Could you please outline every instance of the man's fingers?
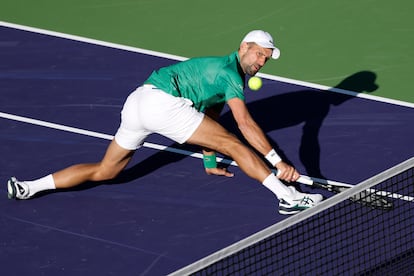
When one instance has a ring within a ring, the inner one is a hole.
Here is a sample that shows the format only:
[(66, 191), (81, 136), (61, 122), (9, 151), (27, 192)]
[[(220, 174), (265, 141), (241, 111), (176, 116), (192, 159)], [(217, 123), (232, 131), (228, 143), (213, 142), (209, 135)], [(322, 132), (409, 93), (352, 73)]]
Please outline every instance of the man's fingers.
[(233, 177), (234, 175), (235, 174), (228, 171), (224, 168), (209, 168), (211, 169), (206, 169), (207, 174), (212, 175), (216, 175), (229, 177)]
[(287, 163), (281, 163), (283, 164), (279, 164), (278, 171), (279, 171), (277, 177), (278, 175), (278, 178), (287, 182), (289, 182), (296, 181), (299, 177), (300, 176), (298, 172), (295, 168), (291, 166), (286, 164)]

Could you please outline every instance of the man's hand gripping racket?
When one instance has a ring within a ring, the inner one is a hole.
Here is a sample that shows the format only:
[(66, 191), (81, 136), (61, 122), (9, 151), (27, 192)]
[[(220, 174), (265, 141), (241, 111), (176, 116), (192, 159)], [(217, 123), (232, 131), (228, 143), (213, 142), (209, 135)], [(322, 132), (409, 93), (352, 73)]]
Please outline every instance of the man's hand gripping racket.
[[(369, 190), (365, 190), (349, 198), (350, 200), (375, 209), (388, 210), (393, 209), (393, 204), (387, 200), (382, 196), (378, 194), (374, 191)], [(343, 183), (327, 183), (329, 182), (324, 183), (318, 182), (310, 178), (304, 176), (300, 176), (296, 181), (296, 182), (307, 185), (317, 188), (327, 190), (334, 193), (340, 193), (354, 187), (354, 185), (347, 184)]]

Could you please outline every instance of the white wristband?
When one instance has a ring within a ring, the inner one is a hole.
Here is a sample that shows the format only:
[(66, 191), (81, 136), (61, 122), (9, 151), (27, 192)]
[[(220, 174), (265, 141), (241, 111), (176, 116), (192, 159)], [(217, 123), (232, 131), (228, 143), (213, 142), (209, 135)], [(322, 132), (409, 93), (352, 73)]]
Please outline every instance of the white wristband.
[(264, 157), (274, 166), (281, 161), (282, 161), (282, 160), (279, 155), (278, 155), (274, 149), (273, 149)]

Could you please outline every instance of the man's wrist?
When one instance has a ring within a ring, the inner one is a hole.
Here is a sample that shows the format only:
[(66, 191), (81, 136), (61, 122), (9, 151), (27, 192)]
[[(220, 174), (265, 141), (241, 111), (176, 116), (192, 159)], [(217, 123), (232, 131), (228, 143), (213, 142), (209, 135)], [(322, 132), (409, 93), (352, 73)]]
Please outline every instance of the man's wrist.
[(214, 153), (212, 154), (208, 154), (210, 155), (203, 154), (203, 163), (205, 168), (215, 168), (217, 167), (216, 154)]
[(265, 157), (269, 162), (270, 163), (274, 166), (278, 163), (282, 161), (282, 160), (279, 155), (278, 155), (274, 149), (272, 149), (269, 153), (265, 155)]

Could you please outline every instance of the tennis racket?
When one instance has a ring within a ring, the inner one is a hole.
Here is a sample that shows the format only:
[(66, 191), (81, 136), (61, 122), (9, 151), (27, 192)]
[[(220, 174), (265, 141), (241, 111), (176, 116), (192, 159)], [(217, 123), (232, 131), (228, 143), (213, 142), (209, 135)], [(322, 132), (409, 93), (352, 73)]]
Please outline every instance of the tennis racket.
[[(381, 191), (376, 191), (371, 189), (369, 190), (365, 190), (349, 198), (352, 201), (375, 209), (386, 210), (391, 210), (393, 207), (393, 203), (387, 200), (382, 196), (378, 193)], [(315, 188), (324, 189), (337, 194), (347, 190), (355, 186), (354, 185), (343, 183), (331, 183), (325, 182), (327, 183), (318, 182), (310, 178), (304, 176), (300, 176), (296, 182), (310, 186)], [(277, 171), (276, 175), (279, 175), (279, 171)]]
[[(376, 190), (365, 190), (349, 198), (350, 200), (375, 209), (388, 210), (393, 209), (393, 204), (375, 191)], [(318, 182), (312, 179), (304, 177), (305, 176), (300, 176), (297, 182), (303, 184), (311, 186), (316, 188), (323, 189), (327, 190), (334, 193), (340, 193), (354, 187), (353, 185), (342, 183), (324, 183)]]

